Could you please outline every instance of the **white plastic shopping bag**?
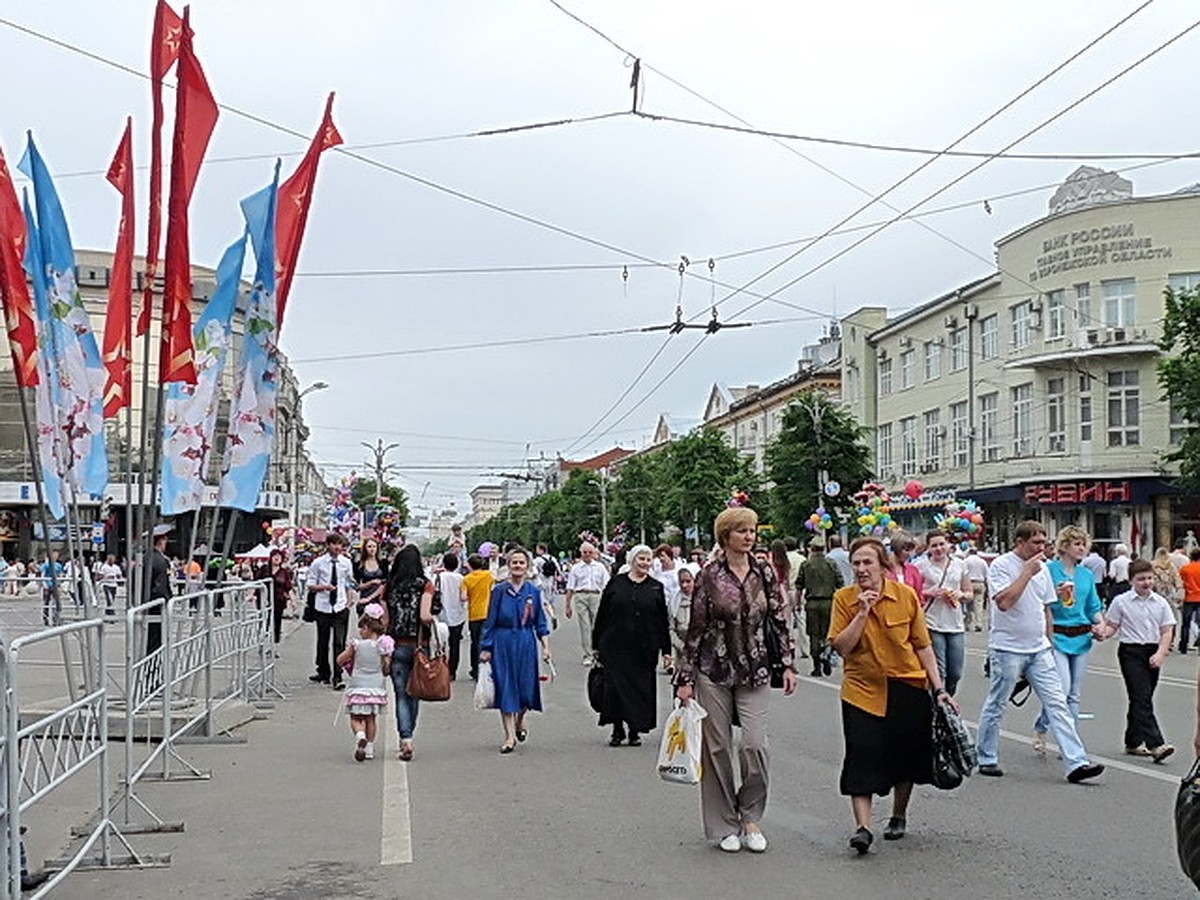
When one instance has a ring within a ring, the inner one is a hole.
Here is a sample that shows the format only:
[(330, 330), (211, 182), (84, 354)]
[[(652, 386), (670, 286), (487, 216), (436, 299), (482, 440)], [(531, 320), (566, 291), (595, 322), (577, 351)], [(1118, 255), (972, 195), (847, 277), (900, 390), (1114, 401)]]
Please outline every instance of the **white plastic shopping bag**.
[(474, 696), (474, 704), (477, 709), (490, 709), (495, 708), (495, 689), (490, 662), (480, 662), (478, 667), (477, 680)]
[(702, 720), (708, 715), (696, 700), (692, 699), (685, 707), (677, 700), (665, 723), (657, 761), (657, 770), (660, 777), (666, 782), (691, 785), (700, 783), (702, 771), (701, 762)]

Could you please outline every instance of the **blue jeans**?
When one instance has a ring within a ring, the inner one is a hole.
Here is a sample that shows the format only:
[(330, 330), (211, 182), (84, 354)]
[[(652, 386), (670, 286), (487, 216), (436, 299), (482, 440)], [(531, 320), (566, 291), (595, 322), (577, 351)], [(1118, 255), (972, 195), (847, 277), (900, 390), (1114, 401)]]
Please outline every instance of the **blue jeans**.
[(416, 646), (397, 643), (393, 652), (391, 666), (391, 675), (396, 701), (396, 712), (398, 733), (401, 740), (412, 740), (417, 721), (419, 701), (407, 695), (406, 686), (413, 664)]
[[(1086, 670), (1086, 654), (1067, 654), (1055, 649), (1053, 651), (1056, 665), (1065, 694), (1068, 710), (1074, 723), (1078, 727), (1081, 688)], [(1035, 732), (1046, 733), (1049, 728), (1049, 720), (1044, 706), (1034, 725)]]
[(932, 647), (946, 692), (953, 696), (961, 679), (964, 665), (964, 633), (941, 632), (930, 630)]
[(990, 688), (980, 716), (978, 739), (978, 761), (980, 765), (997, 765), (1001, 720), (1013, 688), (1021, 675), (1027, 679), (1047, 712), (1049, 728), (1059, 748), (1066, 774), (1088, 763), (1085, 750), (1069, 713), (1061, 680), (1050, 647), (1034, 653), (1019, 653), (989, 648)]

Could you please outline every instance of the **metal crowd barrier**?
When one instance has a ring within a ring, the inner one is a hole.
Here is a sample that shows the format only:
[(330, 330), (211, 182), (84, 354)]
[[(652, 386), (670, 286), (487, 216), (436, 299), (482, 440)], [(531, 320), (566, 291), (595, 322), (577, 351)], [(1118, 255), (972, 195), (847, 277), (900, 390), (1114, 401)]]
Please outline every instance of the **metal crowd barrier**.
[[(54, 873), (31, 897), (44, 898), (74, 869), (155, 864), (134, 851), (111, 818), (108, 760), (108, 689), (106, 679), (99, 678), (80, 696), (49, 701), (46, 709), (26, 714), (32, 721), (22, 722), (22, 680), (21, 655), (28, 649), (65, 636), (80, 635), (84, 644), (96, 648), (101, 666), (106, 660), (103, 620), (95, 619), (53, 627), (39, 633), (17, 638), (3, 652), (4, 674), (4, 844), (7, 873), (1, 898), (21, 898), (21, 821), (24, 814), (57, 789), (94, 769), (98, 792), (98, 811), (73, 854), (48, 866)], [(128, 857), (116, 857), (113, 852), (113, 838), (128, 852)], [(87, 857), (98, 843), (99, 856)]]
[[(124, 705), (125, 709), (124, 739), (125, 755), (122, 827), (127, 832), (182, 831), (183, 823), (165, 823), (137, 794), (138, 782), (157, 781), (205, 780), (212, 776), (185, 759), (179, 747), (203, 741), (227, 742), (235, 739), (220, 733), (215, 715), (230, 702), (261, 703), (274, 688), (274, 654), (271, 648), (271, 609), (269, 601), (256, 606), (246, 601), (248, 592), (260, 592), (269, 598), (270, 581), (231, 585), (136, 606), (127, 611), (125, 625)], [(147, 630), (161, 618), (161, 647), (145, 653)], [(134, 804), (151, 820), (134, 822)]]
[[(97, 810), (85, 825), (70, 832), (78, 841), (70, 858), (47, 861), (46, 870), (54, 873), (32, 897), (44, 897), (72, 871), (80, 868), (167, 866), (171, 857), (136, 854), (125, 837), (129, 834), (183, 830), (183, 824), (165, 823), (137, 793), (143, 783), (206, 779), (211, 777), (186, 759), (180, 749), (185, 743), (241, 741), (230, 734), (232, 728), (260, 715), (272, 696), (284, 697), (276, 686), (270, 580), (229, 585), (127, 608), (121, 629), (99, 618), (57, 625), (0, 644), (0, 686), (4, 727), (0, 737), (0, 848), (8, 869), (0, 891), (0, 900), (21, 898), (21, 817), (56, 788), (95, 769), (98, 785)], [(110, 711), (123, 728), (124, 755), (121, 791), (110, 791), (108, 763)], [(45, 667), (61, 664), (47, 648), (61, 648), (61, 661), (67, 676), (68, 696), (48, 701)], [(230, 703), (247, 704), (233, 715), (243, 717), (223, 726), (217, 715)], [(161, 645), (146, 653), (150, 625), (161, 628)], [(35, 683), (22, 683), (22, 674), (36, 674), (43, 667)], [(121, 640), (124, 652), (109, 652)], [(36, 693), (38, 712), (30, 710)], [(113, 838), (122, 847), (114, 855)], [(98, 846), (99, 856), (87, 856)]]

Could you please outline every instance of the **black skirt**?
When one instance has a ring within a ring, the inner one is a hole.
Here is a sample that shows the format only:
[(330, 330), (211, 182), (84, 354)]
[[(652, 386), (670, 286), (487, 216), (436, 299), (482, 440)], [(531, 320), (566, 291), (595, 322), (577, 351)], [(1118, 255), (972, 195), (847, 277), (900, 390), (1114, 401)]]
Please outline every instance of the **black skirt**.
[(931, 780), (932, 744), (932, 710), (930, 697), (926, 690), (901, 681), (888, 680), (886, 714), (882, 717), (876, 716), (846, 702), (842, 703), (843, 726), (846, 749), (840, 780), (840, 793), (849, 796), (887, 795), (897, 783), (928, 784)]

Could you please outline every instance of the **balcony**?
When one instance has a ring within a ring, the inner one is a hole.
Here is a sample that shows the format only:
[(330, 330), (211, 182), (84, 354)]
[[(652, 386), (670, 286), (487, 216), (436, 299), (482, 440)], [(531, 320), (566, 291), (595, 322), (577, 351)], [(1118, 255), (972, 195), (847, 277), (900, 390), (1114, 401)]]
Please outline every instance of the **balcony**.
[[(1006, 361), (1003, 368), (1007, 370), (1027, 368), (1050, 367), (1060, 367), (1064, 362), (1116, 356), (1145, 355), (1157, 355), (1161, 352), (1155, 339), (1144, 329), (1124, 326), (1114, 327), (1096, 326), (1077, 329), (1065, 338), (1050, 342), (1044, 342), (1043, 349), (1039, 352)], [(1045, 344), (1052, 344), (1051, 349), (1045, 349)]]

